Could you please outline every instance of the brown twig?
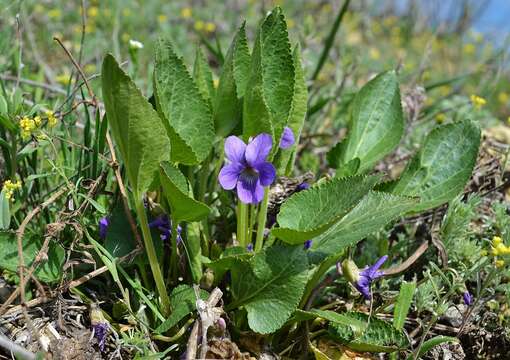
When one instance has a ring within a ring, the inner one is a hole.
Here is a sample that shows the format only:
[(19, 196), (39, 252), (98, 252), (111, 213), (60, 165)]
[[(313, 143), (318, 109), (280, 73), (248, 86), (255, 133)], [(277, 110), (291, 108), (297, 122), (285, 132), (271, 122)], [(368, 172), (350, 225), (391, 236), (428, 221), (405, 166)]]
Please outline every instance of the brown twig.
[(423, 254), (428, 249), (429, 245), (428, 241), (424, 241), (415, 251), (412, 255), (399, 265), (382, 270), (384, 276), (392, 276), (400, 274), (406, 270), (418, 260)]

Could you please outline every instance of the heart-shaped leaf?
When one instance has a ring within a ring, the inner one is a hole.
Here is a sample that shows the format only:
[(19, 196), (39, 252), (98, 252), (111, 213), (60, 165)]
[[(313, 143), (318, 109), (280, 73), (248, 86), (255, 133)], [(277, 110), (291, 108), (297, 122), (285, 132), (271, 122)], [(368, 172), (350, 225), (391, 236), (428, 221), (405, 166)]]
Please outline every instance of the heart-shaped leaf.
[(160, 118), (149, 102), (145, 99), (130, 77), (121, 69), (112, 55), (107, 55), (103, 61), (102, 70), (102, 86), (104, 101), (110, 129), (124, 161), (129, 181), (135, 190), (135, 194), (140, 197), (150, 186), (157, 174), (160, 162), (169, 159), (170, 151), (170, 143), (162, 122)]
[(451, 200), (461, 192), (470, 177), (477, 158), (481, 135), (479, 126), (469, 120), (440, 126), (431, 131), (419, 151), (408, 164), (398, 181), (392, 187), (392, 193), (420, 197), (420, 202), (412, 211), (418, 212), (436, 207)]
[(273, 235), (291, 244), (299, 244), (309, 239), (316, 237), (332, 226), (354, 207), (363, 197), (370, 190), (375, 186), (379, 178), (378, 176), (355, 176), (340, 179), (335, 178), (316, 185), (307, 190), (295, 194), (288, 199), (282, 206), (277, 218), (279, 227), (272, 230)]
[(189, 165), (197, 164), (204, 160), (211, 150), (214, 138), (214, 127), (210, 105), (202, 96), (198, 88), (189, 74), (183, 61), (176, 55), (170, 42), (166, 40), (159, 39), (156, 49), (156, 60), (154, 74), (154, 90), (158, 112), (165, 119), (164, 123), (172, 144), (171, 157), (173, 161)]

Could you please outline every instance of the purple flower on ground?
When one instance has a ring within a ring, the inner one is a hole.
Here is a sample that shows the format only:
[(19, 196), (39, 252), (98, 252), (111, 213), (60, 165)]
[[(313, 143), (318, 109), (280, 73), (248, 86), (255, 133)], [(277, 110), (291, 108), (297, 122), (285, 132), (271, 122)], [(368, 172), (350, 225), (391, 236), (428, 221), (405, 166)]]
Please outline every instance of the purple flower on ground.
[(303, 182), (299, 184), (296, 189), (296, 192), (298, 192), (309, 189), (310, 188), (310, 184), (306, 182)]
[(247, 245), (247, 250), (250, 252), (254, 251), (253, 250), (253, 244), (251, 243)]
[(289, 127), (285, 127), (283, 131), (279, 146), (282, 149), (286, 149), (290, 147), (294, 144), (295, 140), (294, 135), (292, 131)]
[(105, 344), (108, 331), (108, 327), (107, 323), (103, 322), (98, 322), (100, 323), (97, 323), (92, 326), (94, 334), (94, 337), (98, 340), (98, 344), (101, 351), (104, 351)]
[(367, 267), (361, 271), (360, 271), (358, 280), (354, 283), (354, 287), (367, 299), (371, 299), (370, 288), (372, 282), (383, 275), (383, 272), (378, 270), (387, 259), (389, 256), (385, 255), (378, 260), (374, 265)]
[(108, 228), (110, 223), (108, 218), (106, 217), (102, 217), (99, 221), (99, 236), (101, 239), (105, 239), (106, 237)]
[(463, 300), (465, 304), (465, 305), (470, 306), (473, 304), (473, 297), (470, 293), (470, 292), (466, 290), (463, 294)]
[[(160, 237), (164, 242), (171, 238), (171, 230), (172, 224), (167, 214), (164, 214), (157, 217), (149, 223), (149, 227), (158, 229), (160, 232)], [(182, 230), (181, 226), (179, 224), (177, 227), (177, 244), (179, 244), (182, 240), (181, 234)]]
[(313, 240), (306, 240), (304, 244), (304, 249), (306, 250), (310, 249), (310, 248), (312, 245)]
[(272, 139), (270, 135), (263, 133), (257, 136), (246, 145), (241, 139), (235, 136), (230, 136), (226, 139), (224, 147), (226, 158), (230, 161), (224, 165), (219, 174), (219, 181), (222, 187), (226, 190), (232, 190), (237, 187), (237, 194), (241, 202), (248, 204), (257, 204), (263, 199), (264, 193), (264, 188), (270, 185), (274, 180), (276, 176), (276, 171), (273, 165), (265, 160), (271, 151), (272, 143)]

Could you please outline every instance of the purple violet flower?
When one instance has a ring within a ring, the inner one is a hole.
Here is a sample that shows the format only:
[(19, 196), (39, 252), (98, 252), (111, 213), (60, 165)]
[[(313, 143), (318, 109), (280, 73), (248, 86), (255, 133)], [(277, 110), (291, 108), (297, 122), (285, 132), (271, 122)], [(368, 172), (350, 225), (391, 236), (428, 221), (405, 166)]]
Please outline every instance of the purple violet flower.
[(285, 127), (283, 131), (279, 146), (282, 149), (287, 149), (289, 148), (294, 144), (295, 140), (294, 135), (292, 131), (289, 127)]
[(298, 192), (306, 190), (310, 188), (310, 184), (307, 182), (303, 182), (299, 184), (296, 189), (296, 192)]
[(237, 194), (241, 202), (248, 204), (257, 204), (263, 199), (264, 193), (264, 188), (270, 185), (274, 180), (276, 176), (276, 171), (273, 165), (265, 160), (271, 151), (272, 143), (272, 139), (270, 135), (263, 133), (257, 136), (246, 145), (241, 139), (235, 136), (230, 136), (226, 139), (224, 148), (226, 157), (230, 162), (224, 165), (219, 174), (219, 181), (221, 186), (226, 190), (232, 190), (237, 187)]
[(309, 239), (311, 240), (306, 240), (304, 244), (304, 249), (306, 250), (310, 249), (310, 248), (312, 245), (313, 240)]
[(98, 341), (99, 349), (104, 352), (104, 349), (108, 332), (108, 327), (107, 323), (103, 322), (98, 322), (100, 323), (97, 323), (92, 326), (93, 328), (94, 336)]
[(354, 287), (366, 298), (364, 299), (370, 299), (371, 297), (370, 291), (371, 283), (379, 277), (383, 276), (383, 272), (378, 270), (387, 259), (389, 256), (385, 255), (378, 260), (374, 265), (367, 267), (361, 271), (360, 271), (358, 280), (354, 283)]
[(253, 244), (251, 243), (247, 245), (247, 250), (250, 252), (254, 251), (253, 250)]
[(473, 297), (470, 293), (470, 292), (466, 290), (463, 294), (463, 300), (465, 305), (470, 306), (473, 304)]
[(104, 240), (106, 238), (108, 229), (110, 222), (108, 218), (106, 217), (102, 217), (99, 221), (99, 237)]
[[(158, 229), (161, 232), (160, 237), (164, 242), (171, 238), (171, 230), (172, 224), (167, 214), (164, 214), (157, 217), (149, 223), (149, 227)], [(177, 244), (179, 244), (182, 240), (181, 234), (182, 230), (181, 226), (179, 224), (177, 227)]]

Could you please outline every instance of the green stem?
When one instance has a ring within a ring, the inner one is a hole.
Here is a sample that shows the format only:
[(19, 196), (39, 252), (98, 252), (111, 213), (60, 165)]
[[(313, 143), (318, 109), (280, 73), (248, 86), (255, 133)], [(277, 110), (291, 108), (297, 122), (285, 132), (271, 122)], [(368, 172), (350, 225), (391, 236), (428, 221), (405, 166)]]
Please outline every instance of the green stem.
[(174, 281), (177, 277), (177, 263), (178, 259), (177, 248), (177, 232), (178, 222), (173, 219), (172, 218), (171, 225), (171, 236), (170, 240), (171, 244), (171, 248), (170, 269), (170, 276), (169, 278)]
[(262, 249), (264, 238), (264, 232), (267, 218), (267, 214), (269, 199), (269, 187), (266, 187), (264, 191), (264, 197), (262, 201), (258, 215), (258, 220), (256, 236), (255, 249), (256, 253)]
[(237, 236), (239, 243), (241, 247), (246, 248), (247, 244), (248, 214), (248, 210), (249, 206), (241, 201), (239, 201), (238, 206), (238, 231)]
[(170, 315), (170, 301), (166, 289), (164, 280), (158, 260), (152, 239), (144, 206), (143, 205), (143, 200), (141, 196), (136, 196), (136, 211), (140, 222), (145, 248), (156, 286), (161, 300), (162, 310), (164, 315)]

